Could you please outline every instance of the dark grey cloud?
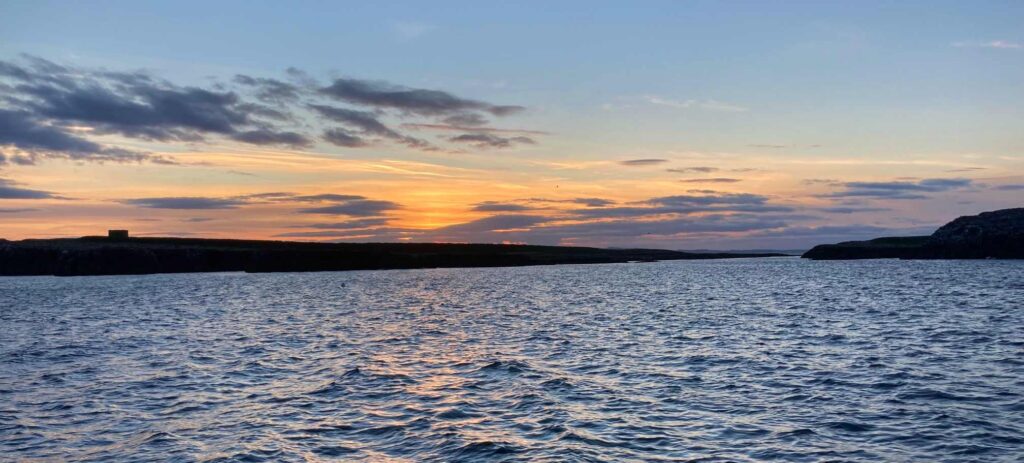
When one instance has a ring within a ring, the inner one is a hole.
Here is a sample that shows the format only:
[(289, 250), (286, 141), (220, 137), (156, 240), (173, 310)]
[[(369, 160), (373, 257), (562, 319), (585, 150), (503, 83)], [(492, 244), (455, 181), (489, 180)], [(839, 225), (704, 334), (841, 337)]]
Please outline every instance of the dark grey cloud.
[(235, 76), (234, 81), (239, 84), (256, 89), (256, 97), (262, 101), (279, 104), (297, 100), (300, 95), (300, 88), (290, 83), (271, 78), (255, 77), (240, 74)]
[(589, 198), (583, 197), (581, 198), (564, 199), (530, 198), (519, 201), (535, 203), (569, 203), (580, 204), (589, 207), (602, 207), (616, 204), (616, 202), (612, 200), (601, 198)]
[(879, 212), (888, 211), (892, 210), (888, 208), (868, 207), (842, 206), (837, 206), (835, 207), (826, 207), (818, 209), (823, 212), (839, 214), (847, 214), (871, 212)]
[(840, 181), (832, 179), (805, 179), (800, 182), (805, 185), (819, 185), (838, 186), (842, 184)]
[(845, 190), (822, 195), (831, 198), (858, 198), (881, 199), (928, 199), (927, 193), (934, 193), (945, 192), (965, 188), (972, 185), (972, 180), (960, 178), (935, 178), (915, 181), (869, 182), (848, 182), (843, 184)]
[(423, 129), (427, 130), (448, 131), (453, 131), (475, 133), (490, 133), (509, 134), (532, 135), (549, 135), (550, 132), (538, 130), (520, 129), (514, 129), (453, 124), (415, 123), (405, 123), (401, 126), (408, 129), (419, 130)]
[(22, 57), (23, 64), (4, 62), (0, 69), (0, 78), (11, 83), (12, 94), (5, 99), (6, 111), (20, 111), (20, 118), (35, 124), (36, 145), (45, 134), (45, 145), (28, 149), (49, 154), (58, 153), (81, 160), (147, 160), (146, 156), (122, 150), (105, 149), (92, 142), (70, 132), (67, 127), (74, 125), (87, 125), (96, 134), (116, 134), (145, 140), (199, 142), (209, 135), (219, 135), (247, 143), (264, 144), (304, 145), (303, 136), (270, 126), (261, 118), (286, 119), (291, 116), (280, 110), (248, 101), (235, 92), (176, 85), (140, 72), (129, 73), (67, 67), (34, 57)]
[(122, 149), (108, 148), (67, 132), (66, 129), (48, 125), (34, 117), (30, 112), (22, 110), (10, 110), (0, 108), (0, 146), (13, 147), (28, 154), (12, 155), (0, 155), (0, 164), (11, 163), (26, 165), (35, 164), (39, 157), (118, 162), (136, 162), (146, 160), (160, 160), (165, 163), (171, 160), (161, 157)]
[(8, 179), (0, 178), (0, 199), (52, 199), (60, 197), (50, 192), (29, 189), (18, 187), (18, 183)]
[(448, 138), (448, 140), (454, 143), (470, 144), (478, 148), (509, 148), (516, 145), (527, 144), (536, 144), (536, 141), (528, 137), (521, 136), (509, 137), (503, 137), (488, 133), (467, 133)]
[(575, 203), (584, 205), (588, 207), (602, 207), (609, 206), (615, 204), (615, 201), (610, 200), (601, 198), (575, 198), (570, 201)]
[(0, 208), (0, 214), (13, 214), (39, 211), (39, 209), (31, 208)]
[(475, 242), (498, 242), (507, 241), (543, 244), (557, 244), (576, 239), (633, 240), (649, 235), (667, 236), (692, 233), (744, 232), (784, 227), (788, 224), (783, 218), (736, 214), (707, 215), (698, 217), (677, 217), (661, 220), (616, 220), (577, 222), (557, 222), (552, 218), (535, 215), (520, 215), (514, 214), (493, 216), (426, 232), (422, 237), (428, 239)]
[(354, 219), (341, 222), (317, 223), (300, 225), (299, 228), (310, 228), (324, 230), (342, 230), (363, 229), (387, 225), (392, 219), (389, 217), (367, 217), (369, 218)]
[(187, 218), (183, 220), (184, 222), (193, 223), (201, 223), (215, 220), (215, 219), (207, 217), (193, 217), (191, 218)]
[(619, 161), (619, 164), (626, 166), (647, 166), (661, 164), (669, 161), (665, 159), (633, 159), (631, 160), (627, 160)]
[(231, 134), (230, 138), (246, 143), (256, 145), (278, 145), (296, 148), (304, 148), (312, 145), (312, 141), (305, 136), (295, 132), (277, 132), (270, 130), (258, 129)]
[(521, 204), (509, 203), (504, 203), (492, 201), (485, 201), (474, 205), (472, 209), (474, 211), (489, 212), (518, 212), (531, 210), (532, 208)]
[(328, 119), (354, 128), (360, 131), (361, 135), (368, 136), (377, 136), (392, 140), (416, 148), (429, 148), (430, 144), (426, 141), (402, 134), (384, 125), (373, 112), (362, 111), (317, 104), (312, 104), (308, 106), (317, 113)]
[(758, 205), (766, 203), (768, 200), (767, 196), (745, 193), (720, 193), (722, 194), (702, 195), (678, 195), (652, 198), (642, 202), (657, 205), (692, 205), (696, 206), (705, 205), (750, 205), (754, 204)]
[(741, 182), (743, 179), (719, 177), (714, 178), (707, 178), (685, 179), (679, 181), (685, 183), (734, 183)]
[(448, 233), (473, 233), (490, 232), (498, 230), (521, 229), (530, 227), (552, 220), (544, 216), (524, 214), (503, 214), (483, 218), (460, 224), (453, 225), (434, 230), (432, 232), (441, 234)]
[(391, 84), (387, 82), (340, 78), (335, 80), (329, 86), (319, 89), (322, 93), (338, 100), (352, 104), (385, 109), (393, 109), (424, 116), (441, 116), (464, 115), (470, 112), (483, 112), (498, 116), (510, 115), (525, 110), (520, 106), (511, 106), (495, 105), (485, 102), (457, 97), (445, 91), (410, 88)]
[(666, 169), (666, 171), (674, 173), (710, 173), (718, 171), (719, 169), (715, 167), (701, 166), (692, 167), (674, 168)]
[(365, 217), (378, 216), (389, 211), (399, 209), (400, 205), (391, 201), (362, 199), (357, 199), (320, 207), (301, 209), (298, 212), (306, 214), (318, 214), (341, 215), (360, 217)]
[(714, 212), (723, 213), (727, 212), (736, 213), (782, 213), (794, 211), (792, 207), (768, 204), (765, 196), (744, 193), (738, 194), (721, 193), (702, 195), (682, 195), (659, 197), (637, 202), (630, 206), (576, 209), (569, 212), (581, 218), (596, 219), (605, 219), (656, 216), (657, 215), (683, 215)]
[[(300, 70), (288, 69), (289, 81), (237, 74), (231, 84), (216, 84), (207, 88), (179, 85), (143, 72), (120, 72), (64, 66), (27, 55), (14, 62), (0, 60), (0, 149), (9, 148), (2, 160), (6, 162), (34, 163), (40, 156), (88, 161), (144, 161), (172, 163), (168, 158), (100, 145), (93, 136), (111, 134), (149, 141), (203, 143), (220, 139), (261, 146), (311, 147), (316, 139), (338, 146), (363, 147), (384, 139), (418, 150), (435, 151), (439, 147), (384, 124), (381, 117), (394, 116), (428, 118), (413, 122), (452, 124), (467, 128), (467, 133), (498, 133), (502, 130), (485, 127), (487, 116), (504, 116), (521, 111), (523, 107), (498, 105), (459, 97), (443, 91), (408, 88), (380, 82), (340, 78), (324, 88)], [(491, 148), (535, 142), (522, 134), (514, 137), (487, 137), (474, 140), (455, 137), (453, 143), (473, 143)], [(373, 109), (367, 112), (338, 106), (339, 102)], [(87, 126), (89, 131), (73, 131), (76, 126)]]
[(946, 170), (946, 172), (953, 173), (973, 172), (978, 171), (985, 170), (988, 168), (982, 167), (964, 167), (966, 168), (961, 168)]
[(1000, 185), (993, 188), (993, 189), (1001, 191), (1019, 191), (1024, 190), (1024, 184), (1008, 184), (1004, 185)]
[(152, 197), (150, 198), (138, 198), (121, 200), (122, 203), (145, 208), (160, 209), (175, 209), (196, 210), (219, 209), (232, 209), (240, 206), (246, 204), (245, 200), (230, 198), (190, 197)]
[[(272, 235), (277, 238), (344, 238), (353, 237), (353, 233), (357, 232), (350, 230), (319, 230), (317, 231), (289, 232)], [(359, 234), (354, 236), (364, 237), (366, 234)], [(375, 234), (379, 232), (375, 230), (371, 232)]]
[(301, 202), (339, 202), (357, 200), (367, 199), (366, 197), (359, 195), (333, 194), (318, 194), (316, 195), (300, 195), (287, 197), (289, 200)]
[(366, 140), (346, 130), (339, 128), (324, 130), (323, 137), (324, 140), (332, 144), (337, 146), (354, 148), (368, 146), (370, 143)]
[(487, 118), (477, 113), (459, 113), (444, 118), (441, 122), (454, 126), (474, 126), (472, 127), (482, 126), (488, 123)]

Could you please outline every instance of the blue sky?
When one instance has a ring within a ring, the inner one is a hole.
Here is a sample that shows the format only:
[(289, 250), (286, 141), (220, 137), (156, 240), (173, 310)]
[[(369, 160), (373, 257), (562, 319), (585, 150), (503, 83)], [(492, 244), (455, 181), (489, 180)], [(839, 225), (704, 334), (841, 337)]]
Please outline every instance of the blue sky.
[[(5, 2), (0, 8), (0, 58), (15, 62), (23, 53), (79, 69), (142, 70), (180, 86), (215, 88), (238, 74), (284, 79), (286, 68), (296, 68), (322, 83), (339, 78), (380, 81), (409, 88), (440, 90), (466, 99), (525, 107), (521, 113), (493, 121), (496, 127), (546, 132), (499, 154), (421, 152), (405, 146), (382, 145), (355, 150), (308, 146), (306, 153), (344, 160), (422, 163), (446, 169), (471, 169), (515, 189), (552, 194), (536, 182), (546, 178), (578, 195), (599, 194), (628, 202), (687, 192), (664, 172), (669, 168), (714, 165), (717, 177), (738, 180), (714, 184), (718, 193), (760, 193), (776, 200), (810, 205), (822, 197), (806, 197), (806, 180), (909, 182), (932, 178), (970, 177), (978, 189), (1022, 183), (1024, 89), (1024, 2), (522, 2), (498, 5), (481, 2), (299, 2), (30, 2)], [(52, 160), (32, 166), (7, 166), (0, 175), (11, 183), (52, 191), (69, 169), (94, 171), (128, 195), (146, 193), (124, 169), (145, 169), (151, 183), (164, 185), (161, 196), (191, 196), (276, 185), (292, 189), (324, 191), (335, 187), (317, 173), (279, 172), (249, 183), (215, 173), (189, 191), (180, 191), (182, 178), (197, 177), (177, 167), (67, 166)], [(787, 226), (813, 228), (835, 223), (899, 231), (908, 216), (923, 227), (941, 223), (951, 214), (1015, 204), (1004, 188), (993, 192), (959, 192), (956, 202), (970, 202), (949, 210), (950, 198), (876, 205), (881, 211), (801, 223), (789, 218)], [(237, 146), (211, 143), (202, 146), (127, 138), (101, 141), (148, 152), (187, 154), (194, 165)], [(487, 217), (455, 211), (472, 196), (461, 189), (433, 206), (403, 227), (448, 226)], [(338, 188), (363, 188), (357, 193), (407, 204), (400, 187), (347, 172)], [(772, 244), (771, 240), (681, 235), (650, 243), (659, 247)], [(76, 234), (104, 219), (111, 206), (98, 207), (95, 218), (52, 228), (38, 227), (39, 217), (7, 215), (30, 231)], [(635, 168), (607, 167), (623, 159), (666, 159), (664, 165)], [(97, 193), (99, 186), (78, 182), (73, 193), (101, 202), (117, 200)], [(399, 113), (380, 114), (388, 126), (415, 123)], [(232, 233), (211, 223), (196, 233)], [(745, 178), (743, 169), (774, 172)], [(517, 199), (507, 190), (492, 200)], [(617, 239), (587, 241), (597, 244), (622, 244)], [(222, 171), (236, 170), (221, 156)]]

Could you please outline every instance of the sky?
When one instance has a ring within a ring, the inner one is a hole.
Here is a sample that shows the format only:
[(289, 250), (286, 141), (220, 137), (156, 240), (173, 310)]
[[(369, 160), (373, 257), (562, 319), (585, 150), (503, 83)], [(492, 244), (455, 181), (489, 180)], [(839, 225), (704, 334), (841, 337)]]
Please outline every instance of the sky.
[(0, 1), (0, 238), (92, 236), (113, 228), (129, 229), (133, 235), (370, 242), (483, 242), (681, 249), (804, 249), (816, 244), (881, 236), (926, 234), (957, 216), (1024, 205), (1024, 2), (895, 2), (421, 2), (64, 2)]

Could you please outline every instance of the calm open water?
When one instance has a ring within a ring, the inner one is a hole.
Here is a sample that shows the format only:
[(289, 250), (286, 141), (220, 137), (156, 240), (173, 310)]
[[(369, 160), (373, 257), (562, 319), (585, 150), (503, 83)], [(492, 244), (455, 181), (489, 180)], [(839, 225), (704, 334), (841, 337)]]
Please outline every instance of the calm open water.
[(823, 262), (775, 259), (540, 267), (283, 274), (206, 274), (57, 278), (0, 278), (0, 461), (805, 461), (1024, 461), (1024, 261), (924, 262), (879, 261)]

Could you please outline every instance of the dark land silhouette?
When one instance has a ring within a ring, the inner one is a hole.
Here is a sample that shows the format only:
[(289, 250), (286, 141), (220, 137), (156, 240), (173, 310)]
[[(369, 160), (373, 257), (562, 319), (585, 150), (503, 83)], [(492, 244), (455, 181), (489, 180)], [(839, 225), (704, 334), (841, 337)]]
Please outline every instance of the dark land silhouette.
[(816, 246), (804, 254), (804, 258), (823, 260), (871, 259), (878, 258), (925, 259), (1024, 259), (1024, 208), (1013, 208), (981, 213), (977, 215), (960, 217), (939, 228), (931, 236), (899, 237), (879, 238), (867, 241), (854, 241)]
[(325, 243), (215, 239), (167, 238), (129, 238), (124, 231), (112, 230), (109, 237), (100, 236), (65, 239), (30, 239), (19, 241), (0, 240), (0, 275), (54, 275), (61, 276), (235, 271), (256, 272), (292, 272), (459, 267), (479, 267), (610, 263), (642, 261), (782, 256), (770, 253), (695, 253), (665, 250), (639, 249), (607, 249), (580, 247), (480, 244), (398, 243)]

